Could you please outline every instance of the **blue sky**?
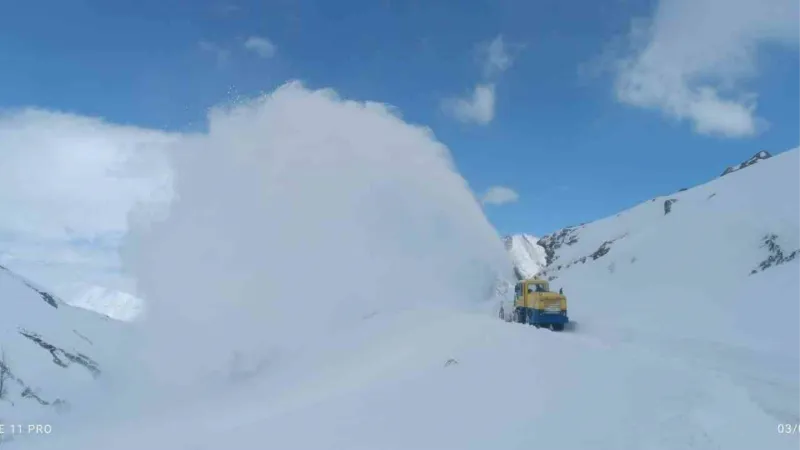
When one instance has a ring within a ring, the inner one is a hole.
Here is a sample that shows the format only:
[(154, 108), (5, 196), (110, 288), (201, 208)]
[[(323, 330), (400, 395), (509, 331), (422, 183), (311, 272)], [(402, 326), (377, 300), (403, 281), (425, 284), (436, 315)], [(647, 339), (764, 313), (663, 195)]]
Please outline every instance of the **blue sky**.
[[(517, 202), (486, 206), (487, 214), (501, 233), (528, 232), (541, 235), (561, 227), (607, 216), (644, 200), (708, 180), (760, 150), (779, 152), (799, 145), (797, 18), (765, 16), (754, 27), (749, 20), (763, 3), (776, 3), (794, 13), (794, 1), (632, 0), (566, 2), (555, 0), (434, 1), (352, 0), (341, 2), (298, 0), (216, 2), (199, 0), (83, 1), (32, 0), (5, 5), (0, 24), (0, 108), (33, 106), (104, 118), (111, 122), (167, 130), (201, 130), (208, 106), (272, 89), (290, 79), (300, 79), (312, 88), (331, 87), (347, 98), (385, 102), (398, 107), (407, 121), (427, 125), (452, 150), (457, 166), (478, 194), (497, 184), (518, 192)], [(448, 98), (468, 96), (478, 83), (494, 84), (494, 112), (488, 123), (461, 122), (442, 106)], [(499, 37), (510, 64), (487, 79), (481, 47)], [(650, 33), (640, 42), (629, 39), (635, 18), (647, 19)], [(275, 51), (259, 54), (244, 44), (252, 36), (270, 41)], [(701, 2), (718, 8), (710, 22), (695, 21)], [(707, 87), (734, 103), (705, 102), (697, 96)], [(667, 84), (667, 95), (655, 81), (664, 74), (678, 73), (680, 81)], [(622, 59), (631, 63), (620, 69)]]

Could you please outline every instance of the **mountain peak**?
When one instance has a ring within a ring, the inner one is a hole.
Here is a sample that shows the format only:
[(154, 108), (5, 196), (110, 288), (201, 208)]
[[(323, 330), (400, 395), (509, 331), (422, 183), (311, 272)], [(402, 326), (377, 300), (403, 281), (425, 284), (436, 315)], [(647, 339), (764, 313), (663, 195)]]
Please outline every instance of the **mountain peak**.
[(724, 172), (720, 176), (724, 176), (728, 174), (742, 169), (750, 166), (762, 160), (770, 159), (772, 156), (769, 152), (761, 150), (757, 153), (747, 160), (739, 164), (726, 168)]

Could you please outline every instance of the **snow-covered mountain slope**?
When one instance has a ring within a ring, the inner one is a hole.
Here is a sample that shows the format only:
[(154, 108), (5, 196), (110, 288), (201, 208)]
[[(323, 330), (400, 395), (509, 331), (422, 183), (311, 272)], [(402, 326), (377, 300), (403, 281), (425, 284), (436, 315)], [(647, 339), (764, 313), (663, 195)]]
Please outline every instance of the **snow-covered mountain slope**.
[(549, 265), (539, 274), (551, 280), (553, 288), (563, 288), (568, 297), (571, 317), (579, 323), (580, 330), (616, 342), (634, 340), (658, 351), (712, 368), (746, 389), (754, 402), (777, 421), (800, 421), (798, 375), (800, 299), (800, 191), (799, 187), (800, 151), (792, 150), (737, 170), (698, 187), (658, 197), (616, 215), (591, 223), (561, 230), (538, 241), (547, 250)]
[(127, 322), (132, 321), (139, 317), (142, 313), (144, 309), (144, 304), (143, 300), (131, 294), (101, 286), (82, 284), (73, 288), (71, 294), (66, 301), (72, 306), (78, 307), (99, 313), (107, 316), (113, 319)]
[(2, 363), (0, 367), (0, 423), (21, 423), (51, 416), (57, 410), (62, 411), (81, 402), (81, 398), (103, 375), (105, 368), (103, 362), (114, 343), (116, 322), (95, 313), (72, 307), (32, 282), (0, 265), (0, 346), (2, 350)]
[(545, 248), (536, 242), (540, 239), (528, 234), (518, 234), (516, 235), (508, 236), (504, 238), (504, 243), (514, 265), (514, 269), (518, 278), (523, 279), (529, 278), (540, 272), (546, 265), (546, 255)]

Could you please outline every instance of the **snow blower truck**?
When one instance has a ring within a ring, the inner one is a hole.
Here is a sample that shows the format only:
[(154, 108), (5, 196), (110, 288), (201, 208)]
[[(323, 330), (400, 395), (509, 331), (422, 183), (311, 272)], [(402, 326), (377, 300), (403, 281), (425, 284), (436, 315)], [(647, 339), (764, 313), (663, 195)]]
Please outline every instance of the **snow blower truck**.
[(515, 286), (513, 317), (514, 322), (533, 325), (537, 328), (543, 327), (556, 331), (563, 331), (567, 326), (571, 325), (567, 313), (567, 301), (562, 292), (550, 292), (548, 281), (537, 278), (519, 281)]

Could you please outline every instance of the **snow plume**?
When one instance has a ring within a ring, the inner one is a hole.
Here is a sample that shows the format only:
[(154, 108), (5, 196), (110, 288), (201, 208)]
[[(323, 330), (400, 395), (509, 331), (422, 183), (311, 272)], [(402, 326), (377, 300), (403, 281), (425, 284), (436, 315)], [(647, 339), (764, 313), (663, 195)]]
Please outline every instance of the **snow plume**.
[(138, 281), (138, 292), (149, 303), (144, 321), (147, 363), (170, 387), (204, 381), (209, 371), (219, 370), (232, 358), (252, 364), (321, 340), (379, 314), (406, 309), (433, 308), (482, 308), (493, 293), (498, 274), (505, 277), (512, 270), (501, 242), (463, 178), (455, 171), (447, 149), (427, 129), (406, 124), (387, 105), (342, 100), (331, 90), (311, 91), (294, 81), (261, 98), (209, 112), (209, 133), (185, 138), (171, 153), (175, 198), (166, 212), (133, 215), (123, 259)]

